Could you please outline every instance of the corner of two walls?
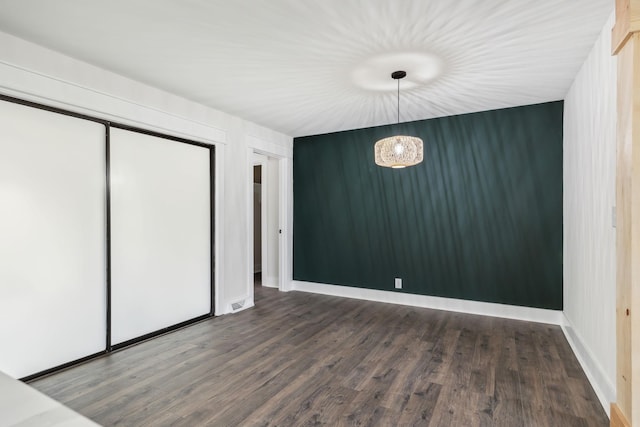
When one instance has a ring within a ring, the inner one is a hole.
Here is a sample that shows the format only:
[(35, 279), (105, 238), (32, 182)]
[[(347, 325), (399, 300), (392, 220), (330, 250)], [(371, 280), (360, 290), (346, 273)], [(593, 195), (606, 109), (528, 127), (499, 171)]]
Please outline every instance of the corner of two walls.
[(607, 412), (610, 403), (615, 401), (616, 339), (615, 301), (616, 291), (616, 249), (613, 207), (616, 201), (616, 59), (612, 56), (610, 34), (615, 18), (611, 16), (564, 99), (563, 196), (563, 259), (565, 334)]

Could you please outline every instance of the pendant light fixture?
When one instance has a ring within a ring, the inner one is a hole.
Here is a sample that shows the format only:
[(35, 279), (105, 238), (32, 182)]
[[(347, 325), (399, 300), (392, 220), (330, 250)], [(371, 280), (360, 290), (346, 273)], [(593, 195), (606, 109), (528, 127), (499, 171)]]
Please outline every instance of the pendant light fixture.
[[(423, 140), (417, 137), (402, 135), (398, 135), (381, 139), (375, 143), (374, 149), (375, 151), (375, 163), (380, 166), (395, 168), (403, 168), (409, 166), (415, 165), (423, 161)], [(406, 76), (406, 71), (396, 71), (391, 74), (392, 78), (398, 81), (397, 98), (397, 109), (398, 125), (400, 122), (399, 96), (400, 84), (400, 80)]]

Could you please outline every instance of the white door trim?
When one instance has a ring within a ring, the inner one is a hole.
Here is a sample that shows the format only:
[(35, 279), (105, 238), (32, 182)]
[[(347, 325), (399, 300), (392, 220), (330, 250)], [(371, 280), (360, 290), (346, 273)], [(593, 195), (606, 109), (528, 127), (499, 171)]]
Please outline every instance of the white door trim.
[[(292, 203), (291, 158), (281, 150), (268, 151), (270, 150), (250, 146), (247, 153), (250, 165), (247, 169), (247, 220), (247, 269), (246, 273), (247, 291), (249, 306), (254, 305), (253, 272), (253, 168), (256, 155), (269, 157), (278, 161), (279, 179), (278, 185), (279, 193), (278, 201), (279, 229), (279, 257), (278, 290), (283, 291), (289, 291), (292, 278), (291, 268), (292, 264)], [(263, 239), (263, 278), (265, 267), (265, 253), (264, 249), (265, 239)], [(265, 169), (263, 169), (263, 186), (265, 181)], [(263, 199), (266, 187), (263, 187)], [(275, 183), (266, 183), (267, 186)], [(266, 204), (263, 202), (263, 209)]]

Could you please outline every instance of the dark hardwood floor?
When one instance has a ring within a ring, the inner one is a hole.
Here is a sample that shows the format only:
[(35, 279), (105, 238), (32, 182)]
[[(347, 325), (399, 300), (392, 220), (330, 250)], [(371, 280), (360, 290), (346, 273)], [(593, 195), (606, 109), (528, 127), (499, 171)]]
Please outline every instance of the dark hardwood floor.
[(31, 383), (36, 388), (104, 426), (264, 426), (351, 425), (408, 426), (608, 426), (608, 419), (558, 326), (540, 324), (294, 292), (281, 293), (274, 289), (256, 287), (256, 307), (234, 314), (211, 319)]

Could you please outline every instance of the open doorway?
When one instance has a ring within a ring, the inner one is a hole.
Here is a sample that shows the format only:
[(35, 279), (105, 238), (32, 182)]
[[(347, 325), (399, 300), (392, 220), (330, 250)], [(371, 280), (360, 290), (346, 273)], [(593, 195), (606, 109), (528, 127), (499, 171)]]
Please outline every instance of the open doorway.
[(253, 169), (253, 259), (254, 287), (264, 287), (279, 288), (279, 283), (280, 252), (279, 243), (280, 233), (279, 166), (278, 159), (259, 154), (254, 154)]

